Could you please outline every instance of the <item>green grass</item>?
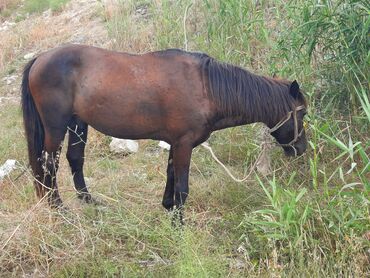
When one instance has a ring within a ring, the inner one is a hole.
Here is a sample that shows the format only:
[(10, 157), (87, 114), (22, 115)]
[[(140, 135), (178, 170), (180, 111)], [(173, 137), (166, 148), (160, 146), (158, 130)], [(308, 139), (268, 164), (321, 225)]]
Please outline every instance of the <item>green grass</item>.
[[(125, 157), (111, 155), (108, 148), (109, 140), (96, 132), (90, 132), (86, 154), (85, 172), (91, 191), (103, 204), (99, 206), (83, 205), (76, 199), (66, 159), (62, 159), (58, 179), (62, 198), (71, 210), (67, 215), (61, 215), (42, 204), (33, 210), (37, 202), (33, 192), (31, 175), (19, 169), (0, 183), (0, 247), (10, 238), (9, 242), (0, 253), (0, 273), (5, 276), (29, 274), (59, 277), (262, 277), (270, 276), (297, 277), (365, 277), (370, 274), (369, 257), (370, 242), (363, 236), (370, 231), (369, 200), (370, 161), (368, 62), (368, 17), (362, 16), (368, 9), (364, 1), (323, 1), (320, 5), (315, 1), (292, 0), (270, 1), (232, 0), (227, 1), (206, 0), (194, 1), (123, 1), (115, 16), (107, 19), (107, 27), (114, 42), (113, 48), (130, 52), (142, 52), (164, 48), (185, 47), (185, 32), (188, 50), (203, 51), (221, 60), (245, 67), (262, 74), (298, 80), (303, 87), (310, 105), (307, 117), (309, 148), (303, 157), (287, 159), (279, 148), (271, 150), (273, 174), (266, 177), (254, 175), (251, 182), (240, 184), (233, 182), (203, 148), (194, 149), (191, 166), (190, 193), (186, 208), (186, 225), (182, 231), (171, 227), (171, 218), (160, 205), (165, 182), (167, 152), (158, 150), (154, 141), (141, 141), (139, 153)], [(256, 125), (234, 128), (214, 133), (209, 141), (217, 154), (233, 172), (242, 174), (256, 158), (260, 149), (256, 135), (260, 127)], [(8, 158), (15, 158), (25, 166), (27, 159), (19, 108), (7, 104), (0, 109), (0, 164)], [(148, 9), (145, 16), (137, 15), (136, 10), (144, 6)], [(186, 9), (187, 13), (185, 31), (183, 23)], [(19, 230), (11, 236), (19, 223)]]
[(34, 13), (40, 13), (50, 8), (52, 12), (60, 11), (63, 7), (69, 0), (26, 0), (24, 6), (24, 11), (31, 14)]

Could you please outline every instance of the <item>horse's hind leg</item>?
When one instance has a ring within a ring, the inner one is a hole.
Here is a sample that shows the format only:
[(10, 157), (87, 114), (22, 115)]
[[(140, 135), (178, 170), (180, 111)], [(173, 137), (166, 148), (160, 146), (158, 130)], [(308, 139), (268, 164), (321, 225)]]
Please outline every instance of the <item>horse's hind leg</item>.
[(84, 155), (85, 146), (87, 141), (87, 137), (88, 125), (80, 120), (75, 118), (68, 126), (69, 132), (69, 137), (67, 155), (67, 159), (69, 163), (73, 177), (75, 188), (77, 191), (78, 197), (88, 203), (92, 201), (91, 196), (87, 189), (83, 173)]
[(62, 207), (62, 202), (58, 190), (57, 185), (56, 176), (58, 168), (63, 139), (66, 131), (58, 129), (59, 130), (45, 130), (45, 143), (44, 148), (41, 159), (43, 172), (43, 186), (46, 192), (48, 197), (48, 201), (51, 207)]

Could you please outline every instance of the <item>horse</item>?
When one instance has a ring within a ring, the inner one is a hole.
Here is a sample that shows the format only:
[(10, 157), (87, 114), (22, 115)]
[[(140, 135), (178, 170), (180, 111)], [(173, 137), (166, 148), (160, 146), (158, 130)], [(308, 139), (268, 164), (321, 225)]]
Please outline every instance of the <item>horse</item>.
[(297, 82), (260, 76), (234, 65), (220, 62), (204, 53), (190, 52), (177, 49), (171, 49), (137, 55), (111, 51), (84, 45), (68, 45), (50, 50), (31, 60), (24, 68), (21, 90), (22, 94), (21, 102), (30, 163), (35, 180), (36, 193), (39, 198), (47, 197), (50, 207), (62, 207), (62, 201), (58, 191), (56, 177), (63, 140), (68, 131), (69, 135), (66, 157), (69, 163), (78, 197), (88, 203), (92, 201), (91, 195), (87, 188), (83, 174), (84, 154), (89, 125), (106, 135), (127, 139), (151, 139), (164, 141), (171, 145), (168, 158), (167, 177), (162, 204), (167, 210), (182, 209), (189, 193), (189, 171), (192, 149), (208, 139), (211, 133), (216, 130), (258, 122), (264, 123), (270, 130), (272, 135), (288, 156), (301, 155), (306, 150), (307, 142), (303, 122), (307, 104)]

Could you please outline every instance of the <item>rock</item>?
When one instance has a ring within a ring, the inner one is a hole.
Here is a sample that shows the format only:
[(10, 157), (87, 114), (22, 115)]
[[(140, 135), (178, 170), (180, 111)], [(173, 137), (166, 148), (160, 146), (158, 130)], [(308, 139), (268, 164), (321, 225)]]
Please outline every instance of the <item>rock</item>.
[(35, 58), (36, 53), (34, 52), (30, 52), (32, 53), (29, 53), (23, 56), (25, 57), (22, 57), (26, 60), (29, 60), (33, 58), (34, 56)]
[(6, 103), (10, 102), (15, 103), (19, 102), (20, 98), (18, 97), (0, 97), (0, 104), (2, 103)]
[(0, 31), (5, 31), (7, 30), (16, 24), (17, 23), (13, 22), (5, 21), (5, 23), (4, 21), (0, 27)]
[(138, 150), (139, 146), (137, 142), (133, 140), (121, 139), (116, 138), (112, 138), (112, 140), (110, 144), (110, 148), (111, 152), (123, 154), (125, 155), (138, 152)]
[(159, 147), (163, 149), (170, 150), (171, 146), (167, 143), (163, 141), (160, 141), (158, 145)]
[(52, 13), (51, 9), (49, 9), (45, 11), (42, 13), (42, 16), (46, 19), (51, 17), (52, 15)]
[(9, 75), (11, 76), (7, 76), (2, 79), (2, 81), (3, 81), (8, 85), (9, 85), (14, 82), (17, 78), (19, 76), (15, 75)]
[(12, 159), (8, 159), (1, 167), (0, 165), (0, 180), (1, 180), (6, 176), (10, 174), (16, 167), (16, 163), (17, 161)]

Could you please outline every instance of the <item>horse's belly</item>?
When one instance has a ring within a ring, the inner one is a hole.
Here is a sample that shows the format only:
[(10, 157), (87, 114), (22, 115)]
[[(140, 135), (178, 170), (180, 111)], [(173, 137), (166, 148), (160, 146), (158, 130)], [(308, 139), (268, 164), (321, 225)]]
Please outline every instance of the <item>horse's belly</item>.
[(75, 110), (79, 118), (99, 131), (105, 134), (119, 138), (132, 139), (153, 139), (164, 140), (168, 142), (186, 132), (190, 123), (192, 126), (191, 115), (194, 115), (184, 103), (180, 106), (178, 104), (170, 106), (159, 100), (153, 100), (153, 98), (143, 96), (129, 97), (127, 95), (114, 98), (105, 98), (103, 102), (96, 99), (87, 103), (86, 100), (83, 107), (77, 107)]
[(161, 131), (161, 127), (157, 127), (156, 125), (151, 122), (143, 120), (140, 121), (136, 120), (133, 121), (129, 119), (122, 119), (119, 123), (115, 123), (99, 121), (93, 121), (89, 123), (92, 127), (101, 132), (107, 135), (119, 138), (126, 139), (165, 139), (164, 131)]
[(162, 116), (152, 112), (149, 110), (143, 113), (138, 106), (128, 107), (128, 105), (122, 105), (122, 109), (118, 109), (109, 104), (109, 107), (96, 108), (91, 111), (93, 113), (81, 113), (80, 118), (96, 129), (105, 134), (119, 138), (134, 139), (140, 139), (160, 137), (161, 132), (165, 129)]

